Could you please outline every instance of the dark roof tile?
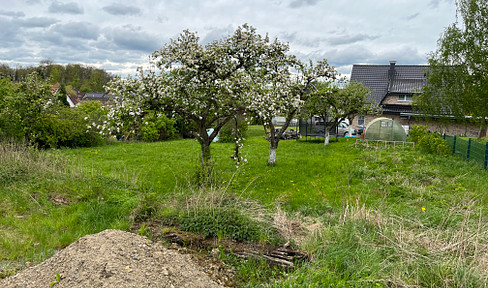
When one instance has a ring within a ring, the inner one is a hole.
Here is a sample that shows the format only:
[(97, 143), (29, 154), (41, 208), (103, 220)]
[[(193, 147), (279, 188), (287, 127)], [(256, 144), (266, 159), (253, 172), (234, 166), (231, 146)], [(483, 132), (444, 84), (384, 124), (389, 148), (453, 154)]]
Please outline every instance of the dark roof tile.
[(353, 65), (351, 76), (351, 81), (363, 82), (361, 83), (372, 90), (372, 94), (370, 98), (373, 100), (379, 105), (384, 98), (389, 92), (394, 93), (412, 93), (419, 92), (422, 87), (423, 87), (429, 67), (428, 65), (395, 65), (395, 70), (390, 87), (389, 73), (390, 65)]

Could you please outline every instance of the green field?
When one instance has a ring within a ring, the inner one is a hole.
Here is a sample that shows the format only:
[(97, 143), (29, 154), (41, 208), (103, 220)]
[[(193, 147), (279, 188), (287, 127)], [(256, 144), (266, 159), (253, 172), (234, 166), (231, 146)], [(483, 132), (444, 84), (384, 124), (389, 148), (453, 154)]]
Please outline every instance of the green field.
[(222, 252), (219, 257), (235, 267), (236, 285), (242, 287), (381, 287), (486, 287), (488, 272), (488, 226), (487, 209), (488, 173), (477, 163), (465, 162), (453, 157), (443, 158), (412, 149), (370, 151), (354, 148), (355, 139), (340, 138), (325, 147), (321, 141), (280, 141), (276, 166), (267, 166), (268, 146), (261, 127), (250, 127), (249, 136), (241, 151), (248, 161), (238, 167), (232, 159), (233, 144), (212, 143), (212, 182), (204, 187), (199, 186), (199, 144), (194, 138), (152, 143), (113, 143), (102, 147), (62, 150), (36, 151), (23, 146), (2, 144), (0, 155), (0, 275), (4, 277), (13, 274), (30, 262), (37, 263), (84, 235), (110, 228), (129, 230), (139, 222), (147, 223), (157, 220), (180, 229), (199, 232), (208, 237), (225, 238), (278, 245), (290, 240), (296, 248), (309, 254), (312, 260), (297, 264), (297, 269), (290, 271), (280, 270), (260, 262), (238, 260)]

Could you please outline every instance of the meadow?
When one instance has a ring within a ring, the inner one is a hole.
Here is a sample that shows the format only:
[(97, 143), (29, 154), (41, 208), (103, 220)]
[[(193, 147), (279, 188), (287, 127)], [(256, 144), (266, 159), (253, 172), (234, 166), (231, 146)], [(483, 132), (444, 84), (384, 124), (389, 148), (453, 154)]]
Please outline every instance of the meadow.
[(239, 287), (486, 287), (488, 278), (488, 226), (487, 209), (488, 173), (479, 164), (425, 153), (418, 149), (365, 150), (354, 147), (355, 138), (340, 138), (326, 146), (318, 139), (280, 141), (276, 166), (267, 166), (269, 144), (263, 138), (262, 127), (250, 127), (248, 138), (241, 150), (248, 162), (237, 166), (231, 158), (233, 143), (212, 143), (211, 148), (213, 165), (211, 183), (200, 186), (199, 160), (200, 146), (195, 139), (187, 139), (150, 143), (112, 143), (101, 147), (38, 151), (19, 144), (3, 142), (0, 155), (0, 276), (5, 277), (45, 259), (82, 236), (109, 228), (130, 230), (137, 225), (139, 233), (152, 236), (141, 223), (160, 223), (166, 227), (200, 233), (209, 238), (222, 239), (273, 245), (281, 245), (286, 242), (310, 256), (309, 261), (297, 262), (294, 270), (279, 269), (261, 261), (248, 261), (237, 259), (221, 250), (218, 257), (235, 269), (235, 285)]

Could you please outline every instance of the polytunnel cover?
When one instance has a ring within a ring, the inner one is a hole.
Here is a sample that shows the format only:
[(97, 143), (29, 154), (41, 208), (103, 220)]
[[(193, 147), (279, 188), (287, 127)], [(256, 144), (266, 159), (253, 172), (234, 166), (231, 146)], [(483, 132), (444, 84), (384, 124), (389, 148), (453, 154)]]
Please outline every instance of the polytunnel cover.
[(406, 141), (407, 136), (403, 127), (397, 122), (392, 119), (388, 118), (381, 117), (374, 120), (367, 125), (364, 135), (364, 139), (371, 140), (397, 141)]

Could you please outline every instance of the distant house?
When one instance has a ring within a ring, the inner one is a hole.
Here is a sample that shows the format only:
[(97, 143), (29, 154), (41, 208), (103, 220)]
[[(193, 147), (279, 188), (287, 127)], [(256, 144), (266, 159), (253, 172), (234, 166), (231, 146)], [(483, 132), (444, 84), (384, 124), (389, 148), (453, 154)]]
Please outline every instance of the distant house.
[(116, 96), (108, 94), (102, 93), (85, 93), (85, 94), (81, 100), (82, 101), (100, 101), (104, 105), (110, 104), (114, 99)]
[(120, 97), (120, 96), (110, 94), (100, 93), (85, 93), (77, 91), (77, 95), (72, 95), (68, 94), (67, 96), (67, 100), (71, 108), (73, 108), (79, 103), (85, 101), (99, 101), (104, 105), (110, 105), (113, 103), (114, 99)]
[(454, 118), (448, 123), (436, 121), (425, 122), (419, 113), (413, 109), (412, 104), (414, 94), (420, 93), (426, 82), (429, 69), (429, 65), (396, 65), (396, 61), (390, 61), (390, 65), (353, 65), (351, 76), (351, 81), (357, 81), (362, 83), (372, 91), (371, 99), (377, 105), (381, 107), (383, 111), (382, 115), (363, 115), (355, 117), (352, 122), (352, 125), (357, 127), (366, 126), (374, 119), (380, 117), (385, 117), (393, 119), (402, 125), (407, 132), (413, 125), (423, 125), (427, 126), (429, 130), (452, 135), (477, 136), (480, 128), (475, 125), (457, 123)]
[(78, 92), (77, 95), (75, 95), (67, 94), (67, 100), (70, 106), (70, 108), (74, 108), (82, 99), (85, 95), (85, 93)]

